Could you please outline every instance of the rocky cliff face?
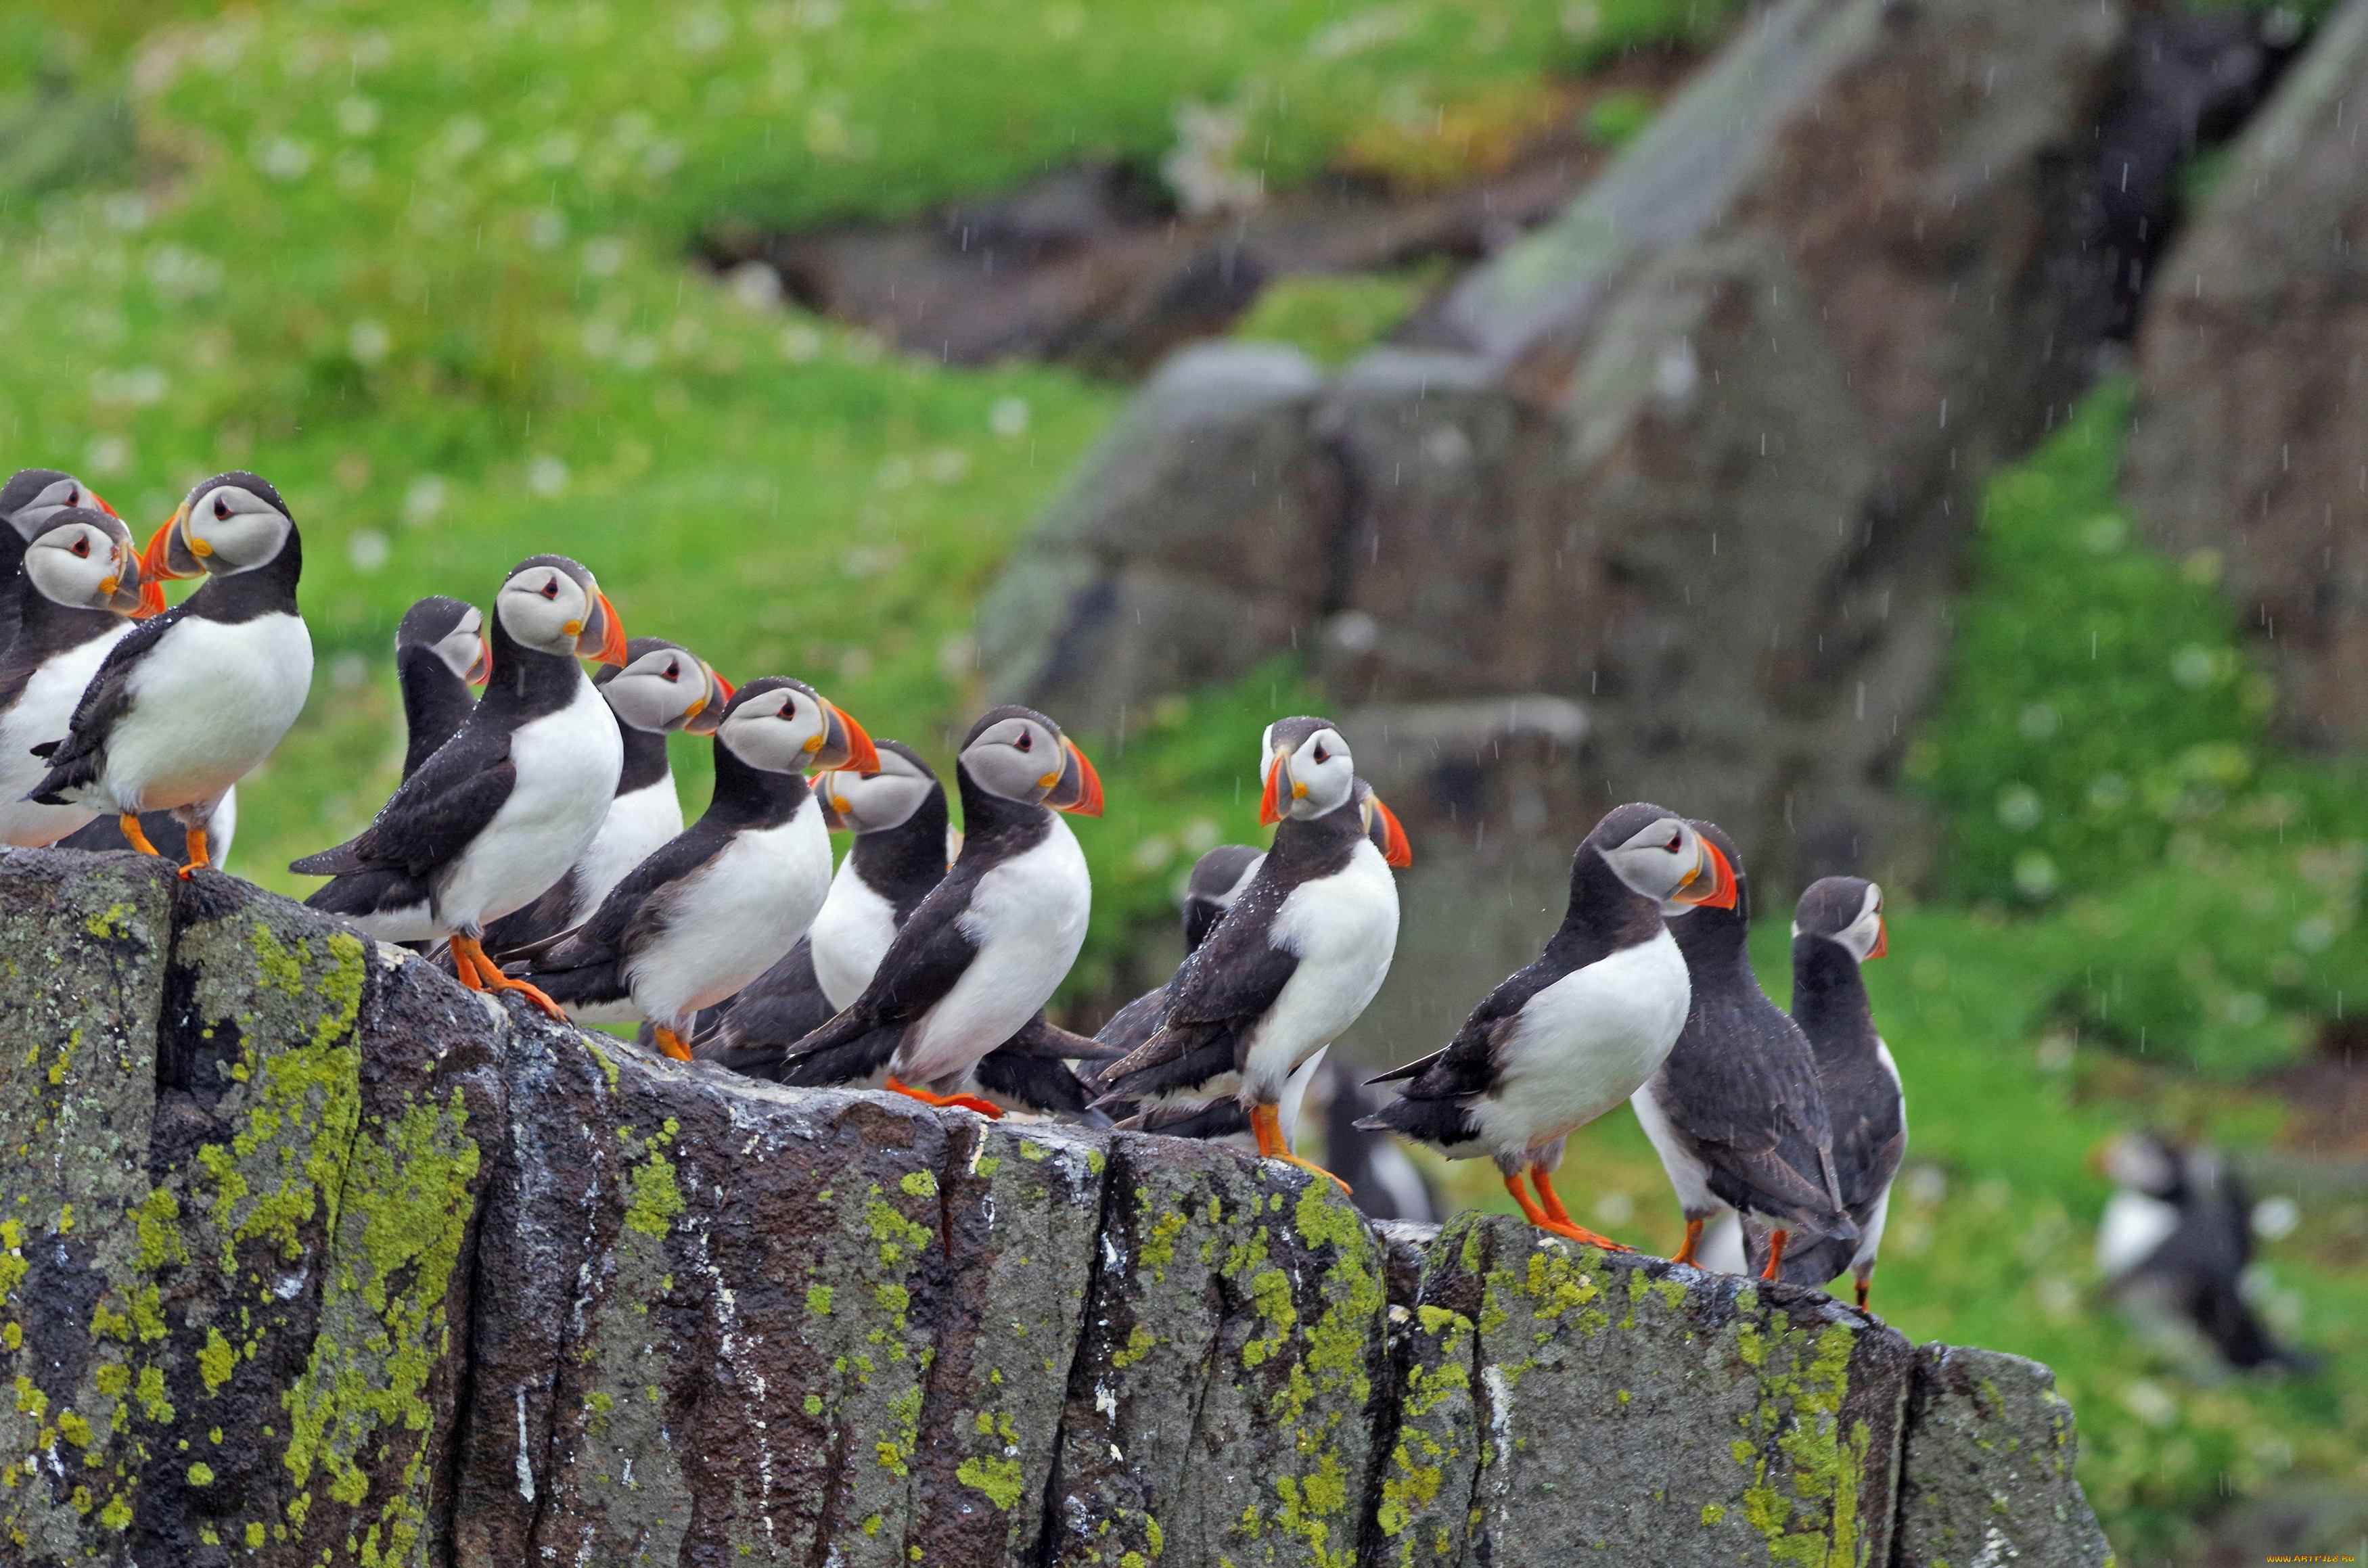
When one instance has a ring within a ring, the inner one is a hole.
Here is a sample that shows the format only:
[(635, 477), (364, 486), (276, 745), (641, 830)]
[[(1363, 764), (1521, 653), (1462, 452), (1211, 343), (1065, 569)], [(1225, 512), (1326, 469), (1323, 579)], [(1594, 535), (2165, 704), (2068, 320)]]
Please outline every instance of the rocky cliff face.
[(875, 1095), (786, 1092), (495, 1007), (422, 963), (217, 873), (183, 885), (154, 860), (33, 852), (0, 858), (0, 1523), (11, 1563), (575, 1564), (1417, 1564), (1561, 1562), (1589, 1550), (1651, 1563), (2103, 1562), (2107, 1554), (2071, 1475), (2071, 1418), (2039, 1366), (1979, 1351), (1925, 1347), (1821, 1295), (1565, 1246), (1503, 1220), (1466, 1215), (1443, 1231), (1376, 1232), (1324, 1184), (1220, 1148), (943, 1115)]
[(2227, 155), (2206, 202), (2162, 266), (2139, 341), (2137, 408), (2124, 472), (2127, 494), (2155, 541), (2207, 572), (2219, 572), (2279, 681), (2283, 724), (2290, 739), (2328, 749), (2360, 745), (2368, 733), (2368, 2), (2353, 0), (2330, 17), (2319, 39)]

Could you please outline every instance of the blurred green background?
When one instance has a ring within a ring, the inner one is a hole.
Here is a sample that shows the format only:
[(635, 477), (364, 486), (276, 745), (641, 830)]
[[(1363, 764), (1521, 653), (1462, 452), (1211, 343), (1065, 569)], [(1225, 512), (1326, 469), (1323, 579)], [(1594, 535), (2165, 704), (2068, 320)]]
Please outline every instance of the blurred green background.
[[(412, 5), (20, 0), (0, 13), (0, 449), (7, 466), (62, 465), (97, 484), (144, 536), (196, 478), (234, 465), (262, 472), (287, 494), (308, 546), (303, 594), (321, 672), (302, 723), (244, 793), (233, 870), (295, 893), (285, 862), (357, 831), (391, 789), (401, 750), (389, 644), (402, 609), (429, 591), (484, 600), (515, 559), (559, 550), (592, 566), (633, 632), (677, 637), (735, 679), (782, 672), (808, 678), (871, 727), (938, 754), (978, 698), (971, 610), (1011, 545), (1124, 399), (1125, 388), (1041, 365), (949, 370), (730, 284), (689, 259), (713, 226), (902, 218), (1091, 155), (1156, 168), (1186, 103), (1232, 106), (1249, 168), (1278, 189), (1340, 167), (1413, 190), (1450, 182), (1554, 112), (1559, 89), (1637, 47), (1706, 42), (1732, 19), (1725, 0), (1414, 0), (1363, 13), (1304, 0), (1084, 5), (1069, 0), (415, 0)], [(2368, 812), (2351, 767), (2282, 756), (2267, 740), (2268, 687), (2242, 653), (2207, 561), (2169, 562), (2141, 546), (2112, 494), (2128, 391), (2109, 381), (2041, 451), (1992, 483), (1942, 707), (1910, 752), (1911, 784), (1947, 821), (1949, 856), (1929, 902), (1894, 894), (1892, 953), (1869, 977), (1908, 1086), (1913, 1144), (1875, 1301), (1908, 1335), (1993, 1346), (2051, 1362), (2082, 1417), (2084, 1483), (2128, 1562), (2162, 1561), (2211, 1508), (2294, 1476), (2368, 1490), (2368, 1192), (2294, 1180), (2302, 1223), (2266, 1249), (2263, 1303), (2277, 1330), (2328, 1358), (2309, 1379), (2200, 1381), (2156, 1356), (2100, 1303), (2089, 1249), (2107, 1187), (2086, 1162), (2111, 1131), (2142, 1123), (2274, 1152), (2295, 1113), (2276, 1080), (2368, 995), (2368, 940), (2358, 921)], [(1310, 699), (1289, 665), (1162, 708), (1101, 761), (1109, 814), (1080, 829), (1098, 878), (1095, 931), (1072, 992), (1097, 996), (1199, 846), (1256, 834), (1245, 737)], [(1270, 290), (1238, 328), (1338, 361), (1390, 329), (1433, 282), (1423, 273), (1293, 281)], [(1658, 1167), (1625, 1111), (1576, 1140), (1565, 1189), (1592, 1221), (1663, 1250), (1679, 1227)], [(1651, 103), (1614, 95), (1588, 110), (1588, 132), (1610, 145), (1635, 133)], [(1786, 988), (1782, 915), (1769, 921), (1761, 969), (1780, 1002)], [(693, 810), (706, 790), (699, 745), (680, 744), (677, 772)], [(1456, 1170), (1459, 1196), (1498, 1207), (1493, 1182)]]

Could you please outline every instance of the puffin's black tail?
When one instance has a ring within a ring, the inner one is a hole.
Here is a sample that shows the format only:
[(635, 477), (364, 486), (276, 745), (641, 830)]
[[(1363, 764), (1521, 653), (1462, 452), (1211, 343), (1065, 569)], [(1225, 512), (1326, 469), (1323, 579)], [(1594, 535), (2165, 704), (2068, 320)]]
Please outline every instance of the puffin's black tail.
[(1185, 1101), (1151, 1106), (1138, 1117), (1130, 1119), (1130, 1124), (1140, 1131), (1187, 1139), (1213, 1140), (1250, 1131), (1249, 1116), (1235, 1096), (1227, 1095), (1205, 1103)]
[(1150, 1041), (1104, 1072), (1099, 1079), (1103, 1102), (1127, 1097), (1188, 1092), (1235, 1068), (1234, 1031), (1220, 1026), (1171, 1024), (1159, 1031)]
[[(361, 869), (336, 878), (315, 891), (303, 901), (308, 907), (353, 918), (427, 903), (429, 890), (398, 869)], [(317, 875), (305, 869), (311, 863), (340, 851), (327, 851), (291, 865), (291, 869)]]
[(1005, 1045), (981, 1058), (973, 1072), (979, 1085), (991, 1093), (1042, 1113), (1081, 1116), (1087, 1112), (1090, 1092), (1063, 1060), (1026, 1054)]
[(522, 962), (504, 966), (504, 972), (529, 980), (552, 1000), (564, 1006), (598, 1005), (624, 1001), (631, 994), (620, 964), (611, 959), (575, 967), (542, 969)]
[(794, 1086), (826, 1087), (847, 1083), (879, 1071), (892, 1060), (909, 1026), (903, 1022), (881, 1024), (851, 1006), (788, 1049), (777, 1081)]
[(1353, 1125), (1362, 1131), (1389, 1131), (1446, 1150), (1476, 1141), (1483, 1137), (1480, 1130), (1459, 1103), (1452, 1099), (1422, 1099), (1400, 1096), (1375, 1114), (1358, 1119)]

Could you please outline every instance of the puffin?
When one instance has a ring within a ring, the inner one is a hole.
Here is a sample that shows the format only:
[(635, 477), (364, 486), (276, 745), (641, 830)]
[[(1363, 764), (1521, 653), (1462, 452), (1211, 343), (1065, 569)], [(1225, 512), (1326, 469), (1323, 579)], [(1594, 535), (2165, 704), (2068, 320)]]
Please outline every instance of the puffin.
[(1616, 808), (1597, 822), (1574, 852), (1565, 916), (1536, 960), (1509, 976), (1478, 1004), (1446, 1047), (1369, 1081), (1370, 1085), (1404, 1084), (1397, 1099), (1357, 1125), (1427, 1142), (1452, 1159), (1491, 1157), (1508, 1192), (1532, 1226), (1588, 1245), (1630, 1250), (1571, 1221), (1551, 1181), (1568, 1134), (1616, 1107), (1659, 1070), (1679, 1039), (1693, 995), (1687, 965), (1664, 917), (1670, 910), (1732, 910), (1738, 897), (1737, 877), (1724, 846), (1665, 807), (1634, 801)]
[(2253, 1206), (2244, 1182), (2209, 1146), (2181, 1147), (2152, 1131), (2121, 1133), (2105, 1145), (2097, 1163), (2117, 1186), (2102, 1217), (2094, 1255), (2106, 1291), (2139, 1326), (2176, 1347), (2192, 1346), (2198, 1335), (2226, 1365), (2247, 1370), (2274, 1367), (2305, 1372), (2315, 1365), (2312, 1356), (2278, 1345), (2246, 1298), (2243, 1278), (2254, 1255)]
[[(1280, 721), (1267, 731), (1260, 814), (1277, 832), (1246, 890), (1170, 980), (1164, 1022), (1150, 1040), (1103, 1072), (1099, 1104), (1184, 1094), (1216, 1095), (1232, 1084), (1260, 1153), (1329, 1177), (1331, 1174), (1294, 1153), (1281, 1123), (1281, 1105), (1292, 1077), (1360, 1017), (1387, 975), (1397, 936), (1398, 903), (1391, 865), (1411, 863), (1402, 830), (1371, 791), (1360, 792), (1351, 751), (1334, 721), (1304, 715)], [(1375, 848), (1371, 826), (1378, 816), (1392, 851)]]
[(51, 845), (96, 820), (96, 812), (84, 807), (38, 804), (26, 797), (46, 770), (31, 748), (63, 734), (83, 692), (115, 642), (129, 633), (143, 597), (134, 540), (118, 517), (88, 507), (51, 508), (45, 529), (26, 547), (20, 563), (25, 585), (16, 635), (0, 659), (0, 843), (27, 847)]
[(611, 800), (590, 845), (563, 876), (531, 903), (489, 925), (484, 939), (487, 951), (504, 959), (585, 923), (625, 875), (684, 831), (684, 816), (668, 762), (666, 736), (675, 732), (712, 736), (734, 692), (729, 682), (677, 643), (656, 638), (635, 638), (627, 642), (625, 665), (598, 666), (593, 683), (613, 715), (624, 758)]
[[(1798, 900), (1793, 929), (1793, 985), (1791, 1013), (1814, 1051), (1818, 1084), (1833, 1132), (1833, 1158), (1844, 1206), (1861, 1233), (1855, 1244), (1824, 1237), (1789, 1250), (1779, 1277), (1795, 1283), (1822, 1285), (1847, 1270), (1853, 1276), (1857, 1306), (1866, 1309), (1891, 1188), (1907, 1144), (1903, 1086), (1892, 1054), (1875, 1028), (1861, 971), (1862, 963), (1886, 955), (1882, 888), (1864, 879), (1837, 875), (1812, 882)], [(1744, 1227), (1748, 1260), (1764, 1266), (1769, 1232), (1755, 1220)]]
[[(52, 518), (68, 510), (92, 510), (114, 517), (113, 507), (72, 474), (54, 469), (28, 469), (17, 472), (0, 488), (0, 650), (11, 643), (17, 633), (23, 559), (31, 542), (53, 526)], [(160, 585), (150, 584), (148, 603), (155, 612), (165, 608)]]
[(1691, 824), (1730, 865), (1736, 895), (1724, 905), (1692, 908), (1670, 922), (1691, 982), (1691, 1000), (1683, 1028), (1664, 1062), (1631, 1096), (1638, 1119), (1659, 1154), (1686, 1220), (1685, 1240), (1674, 1261), (1695, 1264), (1703, 1224), (1724, 1205), (1769, 1229), (1761, 1278), (1778, 1279), (1792, 1236), (1853, 1243), (1860, 1233), (1841, 1194), (1831, 1121), (1820, 1090), (1816, 1054), (1801, 1028), (1765, 996), (1752, 970), (1747, 947), (1749, 907), (1748, 878), (1736, 848), (1715, 824), (1694, 820)]
[(1002, 1107), (962, 1087), (986, 1056), (1030, 1027), (1067, 973), (1084, 940), (1090, 907), (1090, 881), (1083, 854), (1062, 814), (1099, 815), (1102, 788), (1090, 760), (1051, 718), (1024, 707), (1004, 705), (984, 714), (968, 733), (954, 765), (964, 816), (964, 838), (952, 865), (906, 917), (858, 998), (786, 1051), (779, 1081), (799, 1086), (837, 1085), (885, 1070), (884, 1088), (928, 1103), (1001, 1116)]
[(31, 793), (39, 801), (113, 812), (131, 848), (159, 855), (138, 818), (141, 812), (169, 811), (186, 831), (184, 878), (210, 865), (209, 834), (230, 787), (268, 757), (301, 712), (309, 693), (313, 661), (310, 636), (295, 598), (302, 563), (300, 534), (282, 497), (268, 482), (248, 472), (230, 472), (199, 482), (150, 542), (140, 564), (143, 579), (205, 574), (207, 583), (177, 607), (143, 621), (112, 645), (81, 698), (63, 737), (35, 748), (51, 765)]
[(485, 955), (481, 940), (486, 925), (541, 896), (588, 847), (606, 812), (622, 766), (622, 747), (611, 712), (575, 661), (579, 654), (615, 665), (625, 661), (627, 645), (620, 621), (589, 570), (564, 556), (537, 555), (523, 562), (504, 580), (494, 604), (490, 678), (485, 692), (459, 732), (398, 788), (369, 828), (351, 841), (293, 862), (291, 871), (334, 879), (306, 898), (309, 906), (344, 916), (370, 935), (388, 942), (449, 937), (456, 975), (470, 988), (514, 991), (554, 1018), (564, 1011), (530, 983), (507, 976)]
[(456, 598), (433, 595), (415, 602), (399, 623), (396, 637), (396, 666), (406, 729), (406, 747), (400, 778), (410, 778), (436, 750), (460, 730), (476, 702), (470, 687), (484, 683), (491, 670), (491, 650), (483, 634), (483, 617), (477, 608)]
[[(1251, 846), (1218, 845), (1199, 858), (1188, 877), (1180, 915), (1185, 955), (1192, 953), (1247, 890), (1266, 853)], [(1168, 987), (1165, 983), (1118, 1009), (1096, 1034), (1096, 1040), (1124, 1054), (1142, 1047), (1157, 1030), (1165, 1016)]]
[(580, 1021), (648, 1020), (660, 1051), (677, 1061), (693, 1060), (686, 1037), (698, 1012), (731, 997), (776, 963), (808, 932), (831, 885), (831, 853), (823, 809), (805, 779), (807, 769), (877, 770), (879, 760), (862, 727), (804, 682), (770, 676), (746, 684), (730, 699), (713, 733), (714, 790), (700, 819), (621, 877), (584, 926), (541, 947), (507, 969), (525, 976)]
[[(776, 1077), (789, 1048), (860, 996), (905, 922), (946, 873), (952, 842), (943, 786), (920, 755), (899, 741), (879, 740), (877, 772), (837, 770), (816, 777), (814, 786), (830, 828), (857, 835), (807, 937), (733, 1000), (696, 1054), (751, 1076)], [(962, 1087), (1004, 1107), (1099, 1119), (1086, 1110), (1090, 1096), (1067, 1062), (1108, 1056), (1095, 1043), (1052, 1025), (1040, 1010), (1017, 1034), (983, 1058)]]

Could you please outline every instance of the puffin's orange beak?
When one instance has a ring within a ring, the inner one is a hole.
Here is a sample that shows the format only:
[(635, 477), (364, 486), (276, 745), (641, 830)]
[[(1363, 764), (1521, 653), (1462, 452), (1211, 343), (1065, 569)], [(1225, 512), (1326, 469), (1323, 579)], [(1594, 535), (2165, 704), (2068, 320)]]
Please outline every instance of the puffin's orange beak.
[(94, 490), (87, 493), (90, 500), (97, 508), (110, 517), (120, 518), (115, 508)]
[(1878, 939), (1867, 956), (1868, 961), (1884, 957), (1887, 953), (1887, 925), (1882, 916), (1878, 914)]
[(602, 615), (603, 640), (597, 653), (592, 655), (597, 662), (621, 667), (629, 662), (627, 652), (628, 641), (618, 614), (605, 594), (596, 589), (595, 596)]
[(1103, 790), (1096, 769), (1081, 749), (1065, 736), (1062, 738), (1067, 759), (1059, 780), (1043, 803), (1064, 812), (1088, 816), (1101, 816), (1104, 807)]
[(1370, 803), (1383, 831), (1385, 861), (1390, 867), (1402, 869), (1412, 866), (1410, 844), (1401, 824), (1395, 814), (1377, 795), (1369, 796)]
[(878, 773), (881, 766), (874, 744), (861, 726), (843, 710), (826, 700), (825, 704), (833, 718), (841, 758), (831, 766), (862, 774)]
[[(1714, 843), (1703, 837), (1699, 844), (1704, 861), (1698, 869), (1692, 883), (1674, 893), (1672, 902), (1722, 909), (1732, 909), (1737, 902), (1737, 883), (1730, 863)], [(1711, 873), (1706, 878), (1701, 874), (1704, 869)]]
[(1269, 762), (1259, 805), (1259, 822), (1261, 825), (1269, 826), (1279, 824), (1281, 819), (1279, 802), (1279, 782), (1284, 758), (1279, 754)]
[(187, 508), (183, 506), (152, 537), (142, 552), (140, 562), (143, 584), (159, 584), (165, 579), (197, 575), (201, 569), (189, 571), (176, 570), (173, 562), (172, 543), (176, 529), (182, 521)]
[(489, 680), (492, 671), (492, 654), (490, 642), (481, 633), (479, 639), (479, 650), (464, 678), (466, 684), (480, 685)]

